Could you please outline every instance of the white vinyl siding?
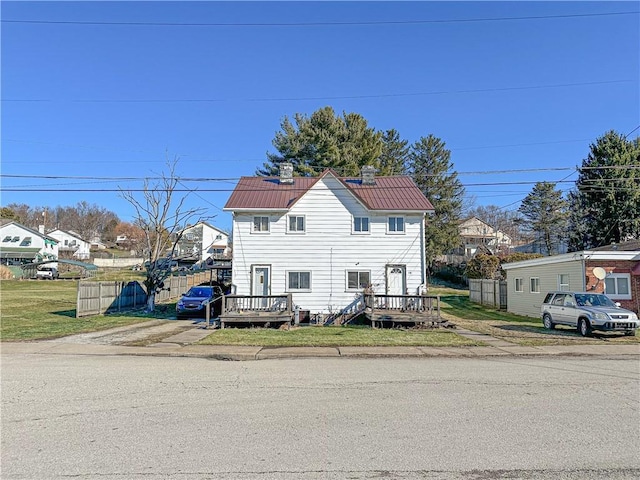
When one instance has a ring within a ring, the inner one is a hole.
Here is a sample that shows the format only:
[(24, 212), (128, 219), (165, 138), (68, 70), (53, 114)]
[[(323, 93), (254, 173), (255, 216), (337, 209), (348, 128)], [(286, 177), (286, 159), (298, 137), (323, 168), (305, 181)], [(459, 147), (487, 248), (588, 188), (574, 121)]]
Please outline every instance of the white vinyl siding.
[[(417, 292), (425, 277), (422, 261), (424, 248), (424, 217), (422, 213), (404, 213), (405, 235), (391, 236), (387, 234), (389, 212), (373, 212), (368, 210), (335, 178), (327, 175), (317, 183), (287, 211), (235, 212), (233, 224), (233, 282), (239, 295), (248, 295), (250, 291), (250, 265), (268, 263), (272, 265), (271, 292), (278, 295), (287, 291), (288, 272), (311, 272), (311, 292), (292, 291), (293, 302), (302, 309), (317, 313), (335, 312), (354, 301), (354, 291), (347, 289), (346, 271), (370, 271), (370, 281), (377, 293), (385, 294), (386, 264), (406, 264), (406, 289), (412, 294)], [(253, 216), (266, 216), (270, 218), (270, 235), (252, 234)], [(288, 229), (290, 216), (305, 216), (305, 235), (290, 235)], [(353, 234), (354, 218), (366, 218), (369, 232)]]

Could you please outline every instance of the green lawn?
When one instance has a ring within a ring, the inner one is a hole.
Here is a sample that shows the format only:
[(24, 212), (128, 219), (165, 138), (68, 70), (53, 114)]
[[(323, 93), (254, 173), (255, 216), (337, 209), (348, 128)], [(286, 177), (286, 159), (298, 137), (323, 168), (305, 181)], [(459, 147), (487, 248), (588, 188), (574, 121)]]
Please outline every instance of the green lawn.
[(217, 330), (198, 343), (205, 345), (239, 345), (272, 347), (315, 346), (335, 347), (340, 346), (467, 346), (480, 345), (478, 343), (457, 335), (455, 331), (442, 329), (428, 330), (373, 329), (368, 327), (332, 326), (330, 327), (303, 327), (284, 330), (257, 328), (252, 329), (242, 328), (227, 328), (223, 330)]
[(560, 326), (553, 330), (547, 330), (543, 327), (541, 319), (517, 315), (482, 306), (471, 302), (468, 296), (468, 292), (460, 293), (445, 292), (441, 297), (442, 316), (460, 327), (486, 334), (518, 344), (528, 346), (554, 345), (595, 344), (607, 342), (611, 344), (640, 344), (640, 336), (629, 337), (620, 333), (594, 332), (591, 337), (586, 338), (579, 335), (574, 328)]
[(0, 284), (0, 338), (4, 341), (21, 341), (52, 338), (78, 333), (94, 331), (146, 321), (156, 317), (139, 314), (115, 315), (75, 318), (77, 290), (77, 281), (13, 280), (2, 280)]
[[(24, 341), (53, 338), (78, 333), (94, 331), (142, 322), (157, 318), (171, 318), (174, 313), (173, 304), (161, 305), (153, 316), (140, 313), (125, 313), (96, 316), (76, 319), (75, 312), (77, 289), (77, 281), (2, 280), (0, 284), (0, 338), (4, 341)], [(311, 346), (396, 346), (400, 345), (445, 346), (474, 345), (474, 342), (456, 334), (454, 330), (445, 329), (429, 330), (372, 329), (365, 327), (310, 327), (285, 330), (263, 329), (228, 329), (214, 331), (200, 343), (214, 345)], [(583, 338), (573, 329), (559, 327), (552, 331), (545, 330), (539, 319), (519, 316), (473, 304), (468, 300), (468, 291), (448, 288), (432, 288), (429, 293), (433, 295), (441, 295), (441, 315), (459, 327), (483, 333), (521, 345), (590, 344), (608, 342), (612, 344), (640, 343), (640, 336), (628, 337), (615, 333), (596, 333), (590, 338)], [(141, 272), (129, 272), (135, 277)]]

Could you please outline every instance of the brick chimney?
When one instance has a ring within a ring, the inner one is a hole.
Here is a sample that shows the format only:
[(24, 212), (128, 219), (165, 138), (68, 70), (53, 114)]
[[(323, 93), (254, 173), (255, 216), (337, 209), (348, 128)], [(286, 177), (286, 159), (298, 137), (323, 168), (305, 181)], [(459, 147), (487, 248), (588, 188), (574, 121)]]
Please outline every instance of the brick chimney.
[(285, 163), (281, 163), (279, 167), (280, 171), (280, 184), (294, 184), (293, 177), (293, 164), (286, 162)]
[(375, 167), (373, 166), (367, 165), (362, 167), (361, 172), (361, 185), (375, 185)]

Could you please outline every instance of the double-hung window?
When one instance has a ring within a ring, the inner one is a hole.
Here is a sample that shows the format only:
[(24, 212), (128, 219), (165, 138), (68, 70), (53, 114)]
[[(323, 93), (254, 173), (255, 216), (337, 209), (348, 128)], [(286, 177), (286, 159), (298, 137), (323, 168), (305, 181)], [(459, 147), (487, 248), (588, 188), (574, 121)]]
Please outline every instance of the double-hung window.
[(523, 279), (521, 278), (515, 278), (515, 292), (524, 292), (523, 281)]
[(404, 217), (388, 217), (387, 233), (396, 234), (401, 234), (405, 232), (405, 226)]
[(296, 216), (292, 215), (288, 217), (288, 233), (305, 233), (305, 216)]
[(252, 231), (256, 233), (268, 233), (270, 228), (270, 222), (268, 216), (253, 216), (253, 227)]
[(617, 274), (611, 273), (605, 279), (605, 291), (606, 295), (613, 299), (631, 299), (630, 280), (630, 274)]
[(368, 234), (370, 231), (370, 223), (368, 217), (353, 217), (353, 233), (362, 234)]
[(370, 284), (370, 271), (347, 271), (347, 290), (361, 290), (368, 287)]
[(570, 289), (570, 284), (569, 280), (570, 280), (569, 274), (559, 274), (558, 277), (558, 289), (561, 291), (569, 291)]
[(287, 291), (298, 290), (304, 290), (311, 291), (311, 272), (305, 271), (291, 271), (287, 273)]
[(530, 277), (530, 292), (533, 293), (540, 293), (540, 287), (539, 278), (537, 277)]

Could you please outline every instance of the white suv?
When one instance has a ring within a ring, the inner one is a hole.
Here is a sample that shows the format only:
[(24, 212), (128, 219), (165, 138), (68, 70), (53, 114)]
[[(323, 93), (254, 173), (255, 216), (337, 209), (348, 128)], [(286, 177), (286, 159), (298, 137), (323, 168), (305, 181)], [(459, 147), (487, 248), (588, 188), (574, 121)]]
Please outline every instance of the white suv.
[(545, 328), (554, 329), (556, 324), (561, 324), (576, 327), (582, 336), (588, 336), (592, 330), (611, 331), (622, 331), (627, 335), (635, 335), (637, 330), (640, 326), (640, 322), (637, 315), (633, 312), (622, 308), (616, 303), (603, 294), (584, 292), (569, 292), (559, 291), (548, 293), (541, 307), (542, 320)]
[(54, 267), (42, 267), (41, 269), (37, 270), (36, 274), (36, 278), (39, 279), (49, 279), (51, 280), (60, 278), (59, 277), (59, 275), (58, 270)]

